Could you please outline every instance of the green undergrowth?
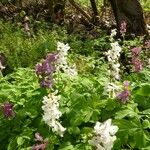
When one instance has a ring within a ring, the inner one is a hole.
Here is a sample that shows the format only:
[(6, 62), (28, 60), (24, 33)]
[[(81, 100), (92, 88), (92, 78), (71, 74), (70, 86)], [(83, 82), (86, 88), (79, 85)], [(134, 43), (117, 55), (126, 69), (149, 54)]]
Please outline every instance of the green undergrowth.
[(28, 37), (23, 28), (23, 25), (19, 24), (13, 24), (9, 22), (0, 21), (0, 52), (4, 53), (7, 59), (8, 71), (9, 69), (14, 70), (15, 68), (24, 67), (31, 67), (35, 66), (36, 62), (42, 58), (48, 53), (52, 52), (56, 50), (56, 45), (57, 41), (62, 41), (65, 43), (69, 43), (71, 47), (70, 53), (74, 56), (71, 57), (75, 57), (74, 53), (83, 55), (84, 56), (89, 56), (98, 57), (111, 46), (108, 45), (109, 39), (108, 41), (108, 36), (106, 36), (105, 32), (101, 32), (97, 38), (96, 39), (92, 38), (91, 39), (85, 38), (82, 37), (82, 35), (76, 34), (68, 35), (66, 30), (63, 27), (53, 26), (51, 24), (47, 24), (41, 25), (42, 23), (36, 27), (36, 33), (34, 30), (34, 25), (31, 25), (31, 35), (32, 36)]

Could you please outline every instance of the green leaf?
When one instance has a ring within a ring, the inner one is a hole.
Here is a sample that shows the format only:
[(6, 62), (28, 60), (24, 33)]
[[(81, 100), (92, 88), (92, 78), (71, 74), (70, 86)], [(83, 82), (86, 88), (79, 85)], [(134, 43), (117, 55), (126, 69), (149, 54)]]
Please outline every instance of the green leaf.
[(147, 109), (143, 111), (142, 114), (149, 115), (150, 115), (150, 109)]
[(17, 139), (17, 143), (20, 147), (25, 141), (26, 140), (22, 137), (18, 137)]
[(12, 138), (9, 143), (7, 147), (7, 150), (17, 150), (17, 145), (16, 138)]
[(126, 110), (122, 110), (116, 113), (115, 119), (121, 119), (127, 116), (131, 116), (130, 117), (132, 116), (133, 117), (137, 115), (138, 114), (132, 111), (134, 110), (127, 109)]
[(85, 117), (84, 118), (84, 122), (86, 122), (90, 121), (90, 119), (93, 113), (93, 111), (86, 111), (85, 113), (84, 111)]
[(146, 120), (143, 120), (142, 125), (144, 129), (150, 128), (150, 123), (148, 119), (144, 119)]
[(138, 130), (140, 131), (134, 132), (133, 137), (133, 143), (136, 145), (133, 147), (137, 148), (141, 148), (145, 147), (146, 143), (145, 135), (144, 134), (143, 130)]
[(69, 133), (72, 134), (76, 135), (80, 134), (80, 129), (78, 127), (72, 126), (68, 128)]
[(150, 96), (150, 85), (145, 85), (143, 86), (138, 90), (136, 94), (146, 96)]
[(63, 143), (59, 149), (60, 150), (76, 150), (73, 145), (69, 142), (65, 143)]

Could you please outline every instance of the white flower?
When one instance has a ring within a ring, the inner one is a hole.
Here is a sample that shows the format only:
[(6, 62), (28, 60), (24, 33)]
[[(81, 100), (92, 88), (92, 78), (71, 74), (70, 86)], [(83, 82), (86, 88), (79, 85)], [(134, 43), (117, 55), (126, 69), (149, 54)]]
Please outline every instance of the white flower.
[(111, 150), (113, 148), (113, 144), (116, 139), (115, 133), (118, 131), (118, 127), (117, 126), (113, 126), (111, 123), (112, 121), (113, 120), (109, 119), (103, 123), (97, 122), (94, 128), (95, 136), (90, 140), (89, 141), (90, 144), (96, 147), (97, 150)]
[(110, 98), (115, 98), (116, 97), (116, 93), (121, 89), (121, 87), (113, 83), (107, 82), (109, 83), (106, 83), (104, 87), (104, 91), (103, 94), (108, 95), (109, 95)]
[(5, 68), (2, 64), (0, 60), (0, 70), (6, 69)]
[(65, 44), (60, 42), (57, 42), (57, 50), (61, 52), (64, 52), (64, 55), (67, 55), (67, 53), (70, 48), (69, 44)]
[(58, 52), (56, 66), (56, 71), (60, 71), (60, 70), (67, 74), (69, 77), (73, 77), (77, 76), (77, 71), (75, 65), (72, 66), (68, 65), (67, 54), (68, 56), (68, 51), (70, 48), (71, 47), (67, 44), (64, 44), (60, 42), (58, 42), (57, 45), (57, 50)]
[(107, 55), (108, 63), (109, 61), (111, 71), (109, 72), (111, 72), (111, 76), (112, 76), (116, 79), (120, 79), (120, 73), (119, 75), (120, 69), (120, 64), (118, 62), (120, 56), (121, 48), (119, 45), (119, 44), (117, 41), (112, 43), (111, 44), (112, 49), (105, 53), (106, 57)]
[(148, 68), (150, 68), (150, 58), (148, 58)]
[(60, 96), (55, 95), (57, 94), (57, 92), (53, 92), (55, 93), (52, 93), (47, 96), (43, 97), (43, 102), (44, 106), (43, 104), (42, 108), (44, 112), (43, 117), (44, 122), (50, 127), (51, 127), (53, 132), (57, 132), (60, 136), (63, 136), (63, 134), (66, 129), (60, 124), (58, 120), (62, 114), (59, 110), (59, 103), (58, 101), (60, 100)]
[(109, 35), (113, 38), (117, 33), (117, 29), (113, 29), (112, 31), (111, 29), (111, 35)]

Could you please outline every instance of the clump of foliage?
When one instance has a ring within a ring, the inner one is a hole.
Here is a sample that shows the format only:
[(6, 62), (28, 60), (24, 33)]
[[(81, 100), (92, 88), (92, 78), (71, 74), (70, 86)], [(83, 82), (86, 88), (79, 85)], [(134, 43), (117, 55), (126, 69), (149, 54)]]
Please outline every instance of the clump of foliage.
[[(101, 58), (93, 54), (93, 56), (75, 54), (72, 52), (68, 55), (68, 50), (73, 50), (69, 46), (62, 43), (57, 43), (57, 52), (56, 49), (56, 45), (48, 52), (54, 52), (55, 56), (50, 54), (36, 66), (36, 70), (29, 68), (18, 68), (12, 73), (5, 76), (6, 77), (1, 76), (0, 83), (0, 101), (2, 109), (0, 126), (2, 130), (1, 134), (1, 148), (11, 150), (20, 149), (34, 149), (38, 146), (49, 149), (66, 149), (92, 149), (98, 145), (90, 144), (94, 137), (95, 133), (94, 128), (98, 127), (98, 123), (95, 127), (96, 122), (101, 122), (101, 127), (105, 124), (109, 124), (111, 118), (114, 125), (118, 130), (116, 134), (115, 140), (113, 140), (113, 149), (121, 149), (132, 148), (141, 149), (143, 148), (148, 149), (150, 144), (149, 137), (150, 137), (149, 130), (150, 126), (149, 113), (150, 102), (149, 104), (150, 74), (148, 67), (146, 66), (137, 72), (133, 72), (131, 67), (130, 74), (124, 73), (120, 70), (119, 72), (121, 76), (115, 81), (115, 77), (107, 71), (113, 69), (112, 62), (106, 61), (105, 54)], [(131, 55), (130, 47), (133, 48), (139, 41), (139, 46), (142, 46), (140, 41), (136, 40), (131, 42), (124, 40), (122, 48), (129, 59)], [(51, 77), (53, 80), (52, 86), (40, 86), (39, 81), (44, 79), (52, 81)], [(107, 49), (111, 49), (114, 44), (110, 44)], [(113, 39), (109, 39), (111, 43), (116, 42)], [(128, 80), (124, 86), (122, 86), (125, 80)], [(74, 68), (75, 63), (77, 72), (76, 74)], [(141, 59), (145, 56), (143, 52)], [(120, 63), (118, 58), (116, 63)], [(120, 45), (114, 45), (118, 47)], [(54, 58), (54, 61), (50, 61)], [(36, 136), (36, 142), (34, 139)]]
[[(17, 150), (54, 150), (85, 150), (102, 149), (106, 150), (133, 149), (150, 149), (150, 68), (150, 41), (143, 38), (145, 37), (135, 37), (134, 34), (131, 40), (126, 37), (127, 27), (125, 20), (120, 27), (120, 35), (121, 39), (118, 39), (116, 29), (112, 30), (109, 35), (104, 31), (98, 28), (88, 31), (82, 31), (81, 29), (73, 34), (68, 35), (65, 27), (59, 26), (53, 24), (35, 20), (30, 16), (31, 21), (26, 18), (27, 22), (15, 23), (0, 21), (0, 115), (0, 126), (1, 130), (0, 135), (0, 149)], [(87, 1), (80, 0), (81, 4), (87, 3)]]

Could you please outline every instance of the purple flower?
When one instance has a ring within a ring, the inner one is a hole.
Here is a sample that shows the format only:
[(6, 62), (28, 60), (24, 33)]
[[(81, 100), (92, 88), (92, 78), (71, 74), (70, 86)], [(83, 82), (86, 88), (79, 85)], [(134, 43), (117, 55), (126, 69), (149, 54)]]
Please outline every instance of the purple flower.
[(53, 83), (52, 79), (44, 79), (40, 82), (40, 86), (43, 88), (51, 88), (53, 84)]
[(137, 57), (133, 57), (132, 60), (132, 62), (134, 69), (135, 72), (140, 72), (143, 68), (143, 64), (141, 60)]
[(131, 49), (132, 53), (132, 55), (136, 56), (140, 54), (141, 50), (141, 48), (137, 47)]
[(35, 141), (36, 141), (39, 143), (32, 146), (32, 150), (45, 150), (48, 143), (48, 140), (43, 140), (43, 138), (39, 133), (35, 133)]
[(127, 29), (127, 25), (126, 21), (122, 21), (120, 27), (120, 32), (123, 36), (125, 34)]
[(41, 75), (42, 73), (42, 63), (41, 65), (40, 63), (36, 65), (35, 70), (37, 75)]
[(45, 60), (42, 64), (42, 73), (45, 75), (49, 75), (53, 73), (54, 71), (54, 66), (47, 61), (49, 60)]
[(44, 141), (42, 136), (38, 133), (35, 133), (35, 141), (43, 142)]
[(125, 104), (127, 102), (128, 102), (130, 94), (130, 93), (127, 89), (123, 91), (117, 95), (117, 97), (121, 102)]
[(124, 84), (125, 89), (128, 88), (128, 87), (130, 83), (130, 81), (127, 81), (127, 80), (123, 82)]
[(140, 56), (141, 48), (139, 47), (134, 47), (136, 48), (132, 48), (131, 52), (132, 50), (132, 62), (134, 69), (135, 72), (140, 72), (143, 68), (143, 64), (140, 58)]
[(47, 145), (47, 143), (43, 143), (41, 144), (37, 144), (32, 146), (32, 150), (45, 150)]
[(46, 59), (50, 62), (55, 62), (57, 58), (57, 54), (53, 53), (52, 54), (48, 54), (46, 57)]
[(57, 57), (56, 56), (58, 55), (54, 54), (48, 54), (45, 60), (43, 60), (43, 62), (36, 65), (36, 66), (35, 70), (37, 75), (48, 75), (52, 74), (55, 70), (54, 67), (55, 69), (55, 62)]
[(13, 104), (12, 104), (8, 102), (7, 102), (2, 105), (2, 109), (4, 116), (8, 118), (9, 117), (14, 117), (15, 116), (15, 112), (13, 110)]
[(53, 80), (52, 79), (53, 74), (55, 71), (55, 65), (57, 57), (57, 54), (52, 53), (47, 55), (45, 60), (43, 60), (43, 62), (36, 65), (36, 66), (35, 70), (37, 75), (38, 75), (40, 84), (41, 87), (50, 88), (52, 87)]

